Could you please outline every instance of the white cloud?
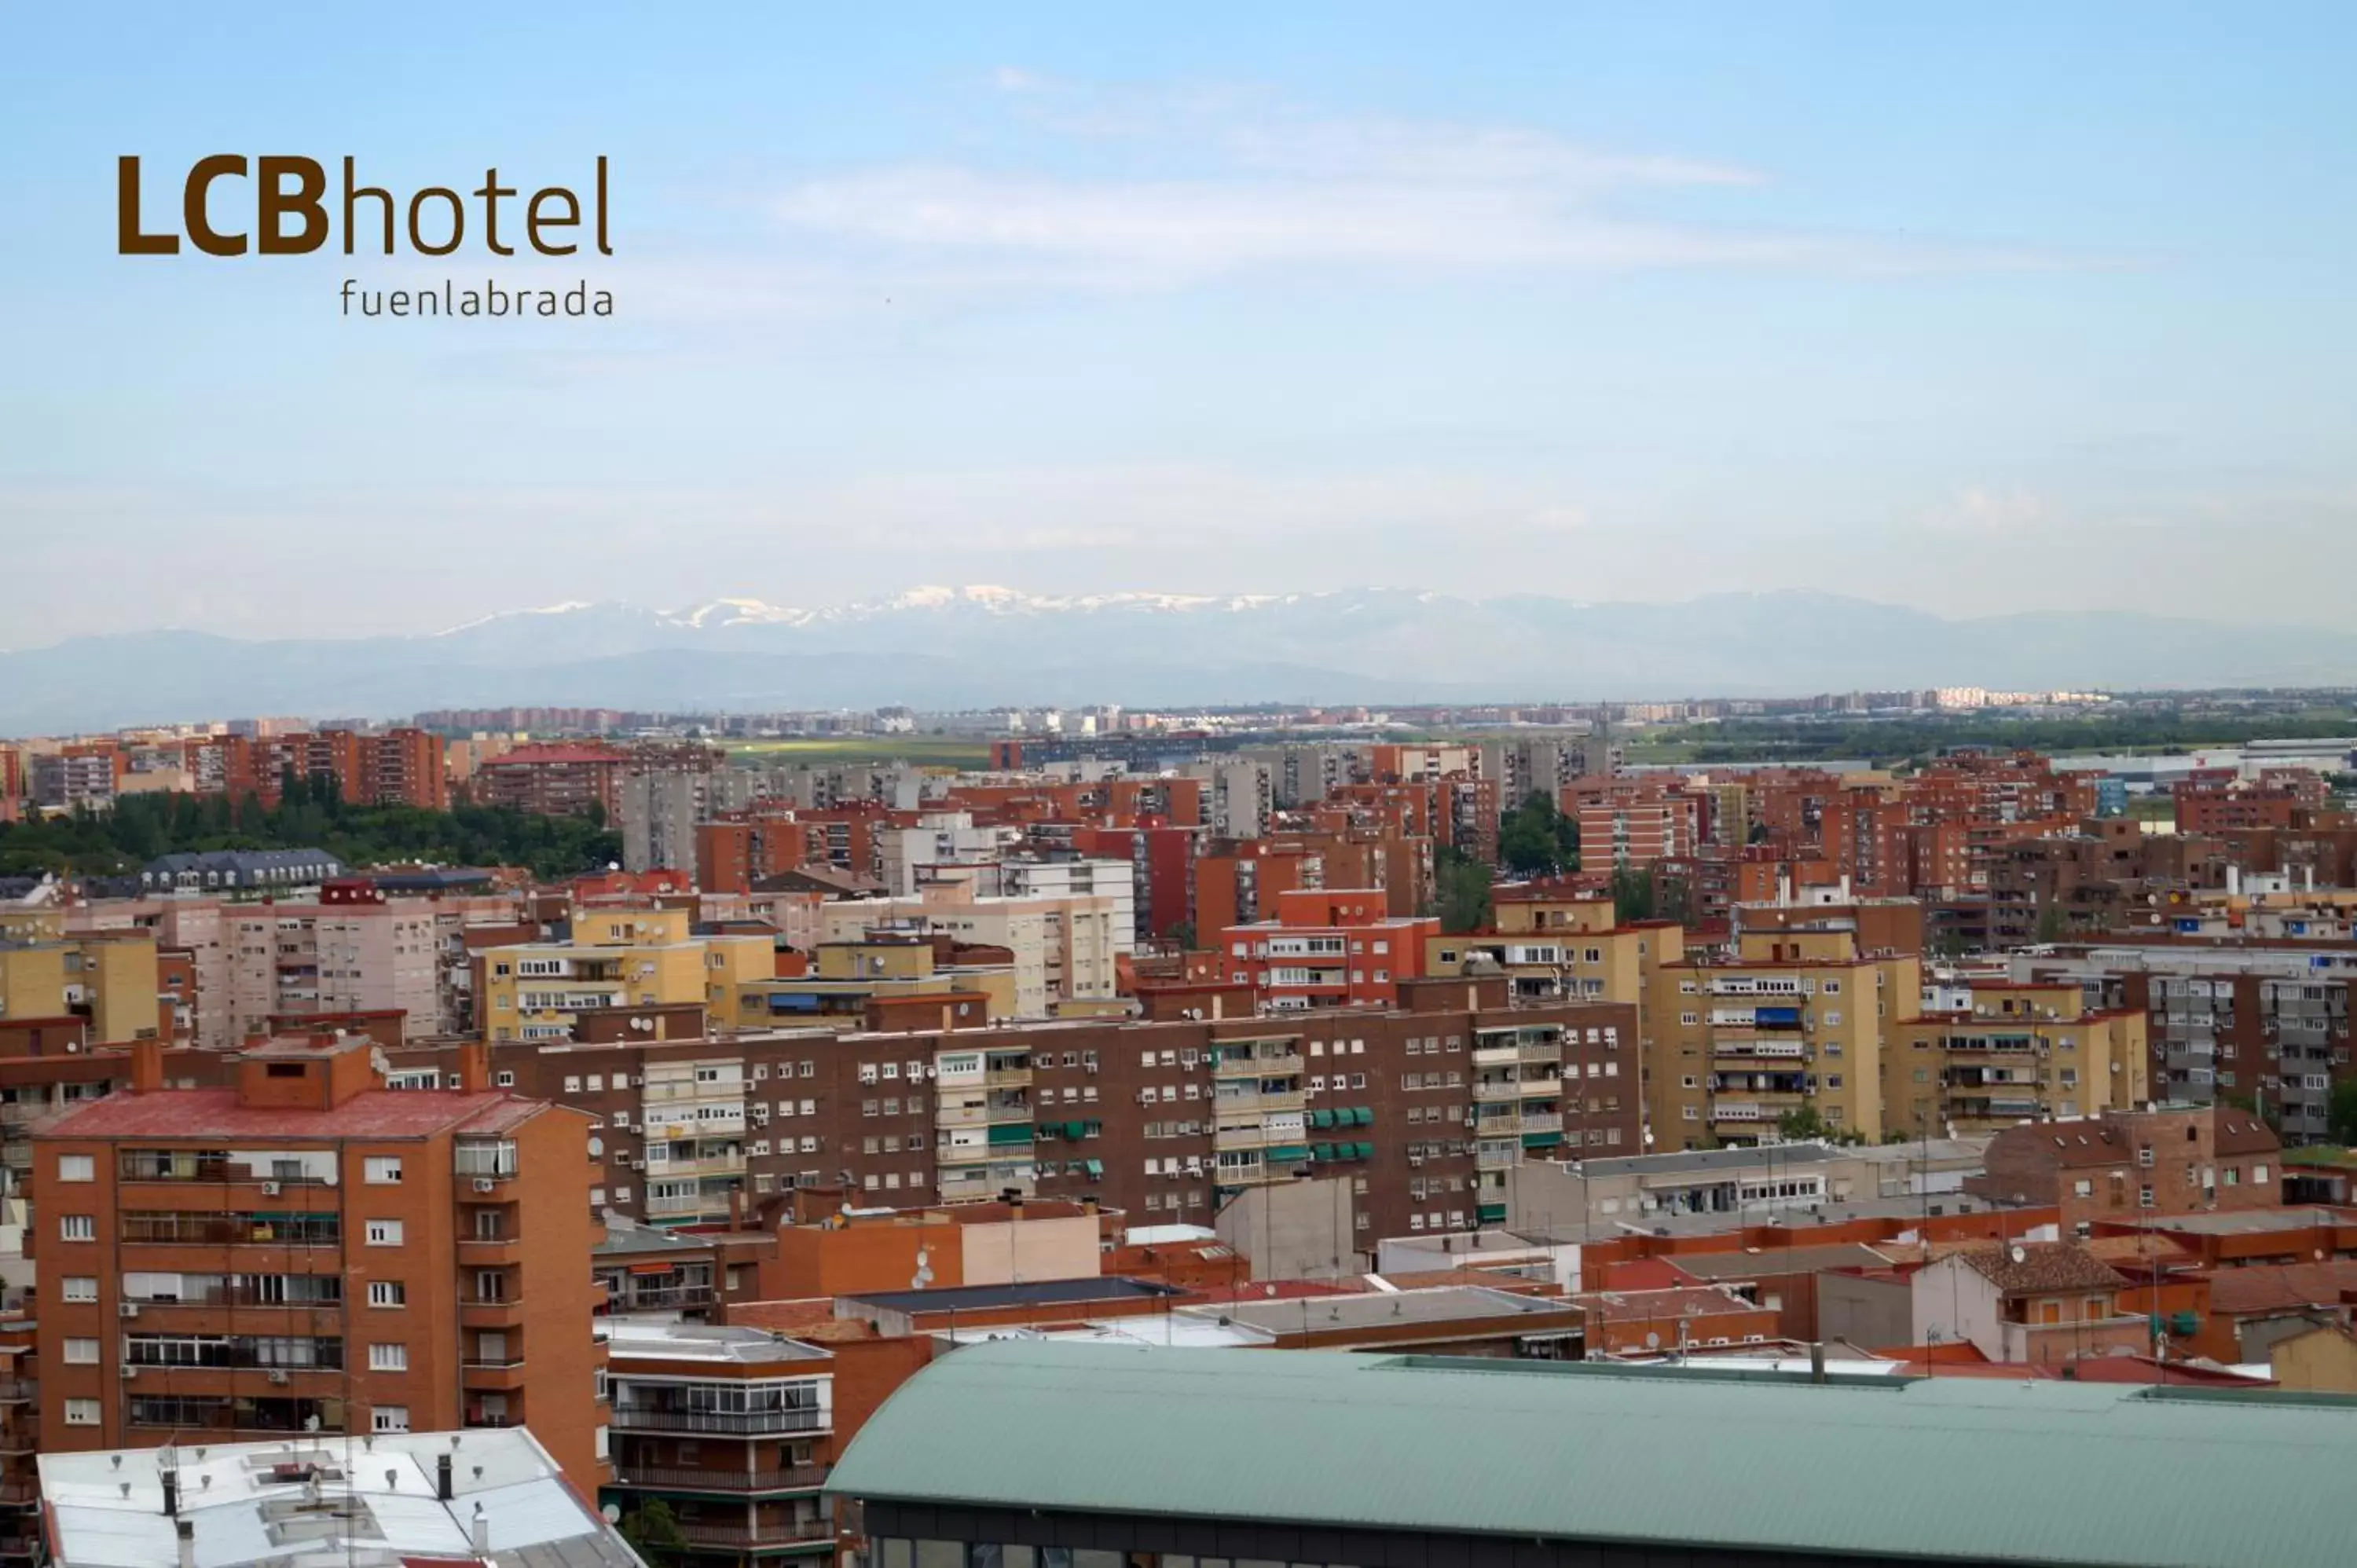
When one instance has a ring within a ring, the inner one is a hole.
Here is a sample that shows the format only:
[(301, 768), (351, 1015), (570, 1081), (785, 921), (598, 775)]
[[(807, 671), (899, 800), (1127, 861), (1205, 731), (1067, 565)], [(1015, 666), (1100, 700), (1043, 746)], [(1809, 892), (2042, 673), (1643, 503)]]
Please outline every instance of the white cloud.
[(1064, 138), (1132, 143), (1139, 173), (1091, 177), (939, 165), (902, 165), (810, 179), (782, 194), (771, 209), (791, 229), (875, 247), (887, 255), (946, 254), (1017, 270), (1038, 285), (1121, 290), (1174, 288), (1237, 273), (1285, 268), (1437, 273), (1720, 266), (1881, 272), (2087, 264), (2090, 258), (1902, 235), (1857, 234), (1657, 217), (1644, 210), (1650, 196), (1764, 186), (1765, 174), (1738, 165), (1677, 156), (1603, 152), (1525, 127), (1309, 117), (1253, 93), (1220, 89), (1102, 89), (1058, 81), (1009, 66), (993, 79), (1027, 121)]

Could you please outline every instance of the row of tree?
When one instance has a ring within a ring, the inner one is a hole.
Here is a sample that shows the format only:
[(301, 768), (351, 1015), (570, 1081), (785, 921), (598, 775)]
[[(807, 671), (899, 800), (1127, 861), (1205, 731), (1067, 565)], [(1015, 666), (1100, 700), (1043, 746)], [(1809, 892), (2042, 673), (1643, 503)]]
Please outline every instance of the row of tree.
[(449, 865), (526, 866), (544, 878), (558, 878), (604, 867), (620, 857), (621, 843), (597, 811), (584, 817), (546, 817), (507, 809), (462, 803), (447, 812), (404, 806), (351, 805), (330, 782), (289, 776), (282, 780), (280, 801), (266, 809), (259, 799), (159, 793), (124, 796), (109, 810), (0, 824), (0, 875), (110, 875), (129, 874), (165, 854), (224, 850), (322, 849), (354, 867), (413, 861)]
[[(1501, 820), (1499, 862), (1503, 870), (1520, 879), (1565, 875), (1581, 869), (1577, 820), (1561, 811), (1547, 793), (1534, 790)], [(1438, 915), (1444, 930), (1453, 934), (1486, 929), (1493, 923), (1493, 870), (1449, 845), (1436, 850), (1434, 899), (1430, 912)], [(1609, 883), (1617, 922), (1659, 918), (1691, 923), (1691, 893), (1684, 879), (1657, 875), (1650, 869), (1620, 866), (1614, 869)]]

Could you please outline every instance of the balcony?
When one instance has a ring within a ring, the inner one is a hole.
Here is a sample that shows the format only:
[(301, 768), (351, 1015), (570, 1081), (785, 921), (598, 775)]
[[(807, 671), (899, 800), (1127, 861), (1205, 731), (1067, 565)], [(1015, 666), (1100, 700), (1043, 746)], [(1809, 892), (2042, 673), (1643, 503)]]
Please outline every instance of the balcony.
[(1215, 1115), (1297, 1112), (1306, 1110), (1307, 1096), (1304, 1090), (1297, 1090), (1220, 1095), (1211, 1102), (1211, 1108)]
[(522, 1245), (520, 1238), (485, 1238), (467, 1237), (457, 1241), (457, 1260), (461, 1266), (491, 1267), (513, 1265), (521, 1261)]
[(1222, 1057), (1211, 1065), (1214, 1079), (1232, 1079), (1295, 1076), (1304, 1070), (1305, 1059), (1297, 1052), (1287, 1051), (1277, 1055)]
[(520, 1299), (498, 1301), (468, 1300), (458, 1305), (458, 1322), (463, 1328), (501, 1330), (520, 1328), (523, 1323), (523, 1305)]
[(996, 1090), (1028, 1089), (1033, 1083), (1033, 1069), (1028, 1066), (1020, 1068), (996, 1068), (985, 1070), (982, 1080), (985, 1088)]
[(751, 1549), (799, 1542), (831, 1542), (835, 1535), (832, 1520), (821, 1518), (805, 1520), (789, 1520), (753, 1526), (738, 1523), (681, 1522), (678, 1527), (683, 1538), (690, 1545)]
[(1523, 1159), (1521, 1146), (1518, 1142), (1505, 1144), (1488, 1143), (1477, 1144), (1475, 1157), (1477, 1170), (1494, 1170), (1510, 1168), (1519, 1165)]
[(754, 1412), (683, 1411), (619, 1402), (612, 1407), (610, 1425), (616, 1432), (630, 1432), (751, 1436), (820, 1433), (829, 1430), (824, 1412), (812, 1407)]
[(726, 1470), (638, 1464), (617, 1460), (614, 1485), (655, 1490), (744, 1494), (813, 1490), (823, 1486), (829, 1466), (816, 1465), (761, 1470)]
[(1510, 1101), (1519, 1099), (1523, 1091), (1521, 1083), (1514, 1079), (1475, 1080), (1471, 1087), (1473, 1100), (1478, 1102), (1494, 1102)]
[(521, 1357), (511, 1359), (490, 1360), (469, 1359), (462, 1362), (462, 1386), (466, 1391), (478, 1392), (500, 1392), (517, 1391), (525, 1388), (525, 1363)]

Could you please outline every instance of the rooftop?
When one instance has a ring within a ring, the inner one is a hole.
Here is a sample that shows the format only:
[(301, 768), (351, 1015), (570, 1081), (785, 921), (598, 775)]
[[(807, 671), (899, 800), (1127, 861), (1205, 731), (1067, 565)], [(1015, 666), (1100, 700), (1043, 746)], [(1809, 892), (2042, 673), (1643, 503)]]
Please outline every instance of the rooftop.
[[(42, 1454), (38, 1464), (60, 1568), (176, 1568), (176, 1520), (164, 1511), (161, 1463), (175, 1462), (181, 1519), (193, 1527), (196, 1568), (231, 1568), (309, 1558), (382, 1568), (414, 1558), (476, 1561), (471, 1532), (479, 1511), (489, 1534), (489, 1561), (507, 1568), (640, 1568), (638, 1557), (570, 1486), (528, 1431), (517, 1427), (450, 1434), (379, 1434), (351, 1443), (268, 1443)], [(452, 1458), (452, 1499), (437, 1498), (436, 1461)], [(314, 1474), (321, 1484), (315, 1498), (304, 1479)]]
[(1705, 1282), (1746, 1281), (1765, 1275), (1811, 1273), (1839, 1268), (1878, 1268), (1887, 1266), (1890, 1260), (1882, 1252), (1864, 1243), (1850, 1242), (1749, 1249), (1740, 1251), (1674, 1253), (1663, 1260), (1689, 1276)]
[(1561, 1299), (1540, 1299), (1480, 1286), (1452, 1285), (1428, 1289), (1346, 1294), (1275, 1301), (1243, 1299), (1210, 1307), (1190, 1307), (1188, 1313), (1242, 1324), (1279, 1335), (1363, 1332), (1408, 1326), (1432, 1326), (1454, 1322), (1563, 1314), (1570, 1305)]
[(2018, 1242), (2009, 1245), (1962, 1251), (1953, 1255), (1964, 1265), (1978, 1273), (2007, 1294), (2040, 1294), (2065, 1292), (2119, 1290), (2128, 1282), (2083, 1248), (2065, 1242)]
[(828, 1353), (761, 1328), (681, 1324), (618, 1316), (600, 1321), (616, 1361), (628, 1358), (671, 1360), (692, 1360), (744, 1365), (827, 1360)]
[(1177, 1297), (1186, 1294), (1172, 1286), (1128, 1278), (1088, 1276), (1075, 1279), (1020, 1282), (856, 1294), (845, 1299), (890, 1311), (921, 1314), (1087, 1304), (1104, 1301)]
[(353, 1137), (389, 1139), (424, 1138), (446, 1132), (490, 1134), (509, 1131), (547, 1108), (544, 1102), (522, 1100), (504, 1090), (462, 1093), (374, 1090), (359, 1092), (339, 1105), (327, 1110), (242, 1105), (234, 1089), (197, 1089), (136, 1094), (120, 1091), (66, 1112), (39, 1129), (36, 1136), (78, 1140), (232, 1138), (266, 1143)]
[(2219, 1212), (2115, 1220), (2110, 1223), (2190, 1234), (2222, 1236), (2285, 1233), (2357, 1223), (2357, 1213), (2319, 1207), (2298, 1207), (2279, 1208)]
[[(2357, 1400), (2134, 1385), (1836, 1375), (1825, 1383), (1713, 1369), (1311, 1352), (1242, 1357), (1212, 1349), (1009, 1341), (965, 1348), (921, 1370), (877, 1412), (835, 1467), (829, 1491), (867, 1500), (1231, 1522), (1265, 1520), (1336, 1531), (1326, 1554), (1348, 1561), (1383, 1562), (1378, 1532), (1414, 1531), (1529, 1541), (1660, 1543), (1697, 1551), (2105, 1568), (2336, 1568), (2348, 1561), (2345, 1478), (2357, 1460)], [(2200, 1476), (2201, 1486), (2169, 1485), (2168, 1476)]]

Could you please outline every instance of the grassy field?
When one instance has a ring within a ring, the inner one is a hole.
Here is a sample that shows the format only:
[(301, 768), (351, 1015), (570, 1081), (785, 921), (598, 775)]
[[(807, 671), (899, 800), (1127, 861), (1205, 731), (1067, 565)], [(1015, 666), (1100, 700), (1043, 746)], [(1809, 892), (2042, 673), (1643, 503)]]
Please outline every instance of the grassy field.
[(823, 766), (903, 762), (927, 767), (981, 769), (989, 760), (989, 744), (982, 739), (918, 736), (802, 738), (736, 743), (728, 747), (732, 757), (748, 763)]

